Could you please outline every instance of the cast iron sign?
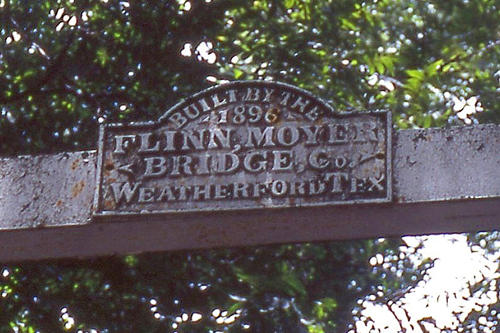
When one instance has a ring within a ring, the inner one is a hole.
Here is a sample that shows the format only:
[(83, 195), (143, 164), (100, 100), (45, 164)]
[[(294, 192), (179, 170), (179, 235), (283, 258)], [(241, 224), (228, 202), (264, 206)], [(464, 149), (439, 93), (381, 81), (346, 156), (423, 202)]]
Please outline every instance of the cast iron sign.
[(174, 106), (155, 122), (120, 124), (105, 124), (100, 127), (97, 186), (95, 202), (96, 215), (110, 215), (253, 209), (391, 202), (391, 114), (383, 111), (347, 113), (335, 110), (325, 102), (305, 91), (286, 84), (262, 81), (249, 81), (224, 84), (201, 92)]

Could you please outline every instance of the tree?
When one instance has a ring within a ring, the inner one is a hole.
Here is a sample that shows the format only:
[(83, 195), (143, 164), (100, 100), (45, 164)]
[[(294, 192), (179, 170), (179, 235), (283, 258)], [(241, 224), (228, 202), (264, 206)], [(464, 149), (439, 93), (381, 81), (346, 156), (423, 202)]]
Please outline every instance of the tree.
[[(499, 6), (493, 1), (366, 1), (262, 0), (249, 3), (234, 1), (154, 1), (142, 2), (114, 1), (38, 1), (26, 6), (23, 1), (1, 0), (0, 5), (0, 105), (0, 148), (3, 155), (10, 155), (94, 148), (99, 121), (127, 121), (155, 119), (179, 100), (216, 83), (237, 79), (271, 79), (290, 83), (313, 92), (341, 110), (386, 108), (393, 111), (395, 124), (401, 128), (437, 126), (499, 120), (498, 84), (500, 77)], [(387, 298), (401, 288), (410, 288), (426, 271), (413, 269), (409, 259), (395, 259), (392, 265), (398, 269), (374, 270), (367, 262), (378, 252), (389, 258), (398, 255), (400, 240), (390, 240), (276, 246), (242, 249), (185, 252), (96, 259), (85, 261), (70, 260), (21, 264), (4, 268), (0, 288), (0, 328), (16, 327), (21, 331), (55, 332), (61, 330), (139, 331), (176, 330), (185, 332), (214, 330), (280, 332), (297, 331), (321, 332), (346, 331), (357, 300), (370, 293), (382, 292)]]

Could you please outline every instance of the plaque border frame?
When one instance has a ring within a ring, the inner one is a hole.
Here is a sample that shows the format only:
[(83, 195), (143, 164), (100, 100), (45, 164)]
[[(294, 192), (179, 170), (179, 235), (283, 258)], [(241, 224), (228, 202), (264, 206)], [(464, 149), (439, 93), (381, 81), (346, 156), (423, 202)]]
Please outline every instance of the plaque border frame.
[(101, 123), (99, 126), (99, 134), (97, 152), (97, 156), (96, 179), (92, 212), (92, 216), (97, 218), (104, 217), (150, 216), (161, 215), (213, 212), (211, 208), (206, 208), (175, 210), (161, 210), (121, 211), (115, 211), (100, 209), (101, 185), (103, 177), (102, 173), (103, 169), (103, 150), (106, 131), (108, 128), (145, 127), (152, 127), (159, 126), (164, 120), (168, 118), (169, 114), (185, 103), (188, 103), (200, 96), (221, 89), (255, 84), (263, 86), (276, 86), (293, 90), (301, 93), (314, 100), (318, 101), (328, 107), (326, 108), (337, 117), (352, 117), (363, 114), (385, 114), (386, 136), (385, 148), (386, 148), (385, 160), (386, 180), (386, 196), (382, 198), (368, 199), (360, 199), (331, 202), (307, 203), (292, 205), (283, 205), (268, 207), (235, 207), (221, 209), (217, 210), (221, 212), (250, 211), (259, 211), (271, 209), (280, 209), (308, 207), (343, 206), (353, 206), (357, 204), (361, 204), (365, 205), (391, 203), (393, 200), (393, 175), (392, 171), (393, 167), (392, 150), (392, 112), (388, 110), (348, 111), (338, 112), (328, 103), (304, 89), (288, 84), (275, 81), (250, 80), (246, 81), (234, 81), (214, 86), (191, 95), (172, 106), (155, 121), (147, 121), (124, 123)]

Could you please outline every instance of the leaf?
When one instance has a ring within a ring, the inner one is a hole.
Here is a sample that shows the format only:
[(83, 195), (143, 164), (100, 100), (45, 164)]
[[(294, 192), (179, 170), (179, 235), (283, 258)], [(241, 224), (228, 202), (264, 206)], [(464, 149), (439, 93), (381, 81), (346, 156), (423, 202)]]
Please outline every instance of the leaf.
[(438, 59), (440, 60), (437, 60), (428, 65), (425, 69), (425, 74), (428, 76), (432, 76), (436, 75), (438, 71), (441, 67), (444, 62), (444, 60), (442, 59)]
[(259, 279), (249, 274), (244, 272), (242, 268), (236, 267), (235, 266), (234, 271), (238, 279), (245, 283), (247, 283), (250, 287), (254, 288), (258, 288), (259, 286)]
[(304, 286), (300, 280), (298, 278), (295, 273), (291, 273), (284, 277), (286, 284), (290, 287), (289, 292), (290, 290), (292, 295), (297, 294), (304, 296), (306, 295), (306, 291)]
[(341, 23), (341, 28), (345, 29), (346, 30), (351, 30), (355, 31), (359, 30), (357, 26), (351, 22), (346, 18), (342, 18), (340, 19)]
[(294, 7), (295, 5), (295, 0), (285, 0), (284, 3), (284, 5), (286, 9), (290, 9)]
[(238, 79), (242, 77), (244, 73), (243, 71), (237, 68), (234, 68), (234, 75), (235, 79)]
[(297, 276), (296, 272), (290, 269), (290, 268), (286, 262), (281, 262), (280, 269), (282, 273), (282, 280), (285, 284), (287, 293), (293, 295), (300, 294), (301, 296), (305, 296), (306, 292), (305, 288), (303, 284)]
[(331, 311), (337, 308), (338, 305), (336, 300), (332, 298), (328, 297), (325, 297), (320, 300), (323, 304), (324, 307), (329, 311)]
[(422, 83), (422, 81), (416, 78), (412, 78), (408, 79), (404, 87), (412, 91), (417, 92), (419, 91)]
[(432, 121), (432, 116), (430, 115), (426, 115), (424, 118), (423, 126), (424, 128), (428, 128), (431, 127)]
[(455, 64), (454, 62), (451, 62), (443, 66), (442, 70), (445, 74), (447, 72), (452, 68), (453, 68)]
[(108, 61), (109, 56), (108, 56), (106, 48), (102, 47), (103, 48), (99, 48), (96, 53), (98, 63), (102, 66), (104, 67)]
[(412, 78), (418, 79), (419, 81), (423, 81), (425, 77), (425, 73), (421, 70), (413, 69), (408, 69), (410, 70), (406, 70), (407, 75), (411, 77)]
[(385, 68), (383, 63), (378, 59), (376, 59), (374, 63), (376, 71), (381, 74), (384, 74)]
[(308, 333), (323, 333), (325, 332), (324, 329), (319, 325), (317, 324), (307, 325)]
[(227, 309), (228, 313), (231, 314), (235, 313), (238, 309), (242, 308), (242, 304), (239, 302), (237, 302), (235, 303), (228, 308)]

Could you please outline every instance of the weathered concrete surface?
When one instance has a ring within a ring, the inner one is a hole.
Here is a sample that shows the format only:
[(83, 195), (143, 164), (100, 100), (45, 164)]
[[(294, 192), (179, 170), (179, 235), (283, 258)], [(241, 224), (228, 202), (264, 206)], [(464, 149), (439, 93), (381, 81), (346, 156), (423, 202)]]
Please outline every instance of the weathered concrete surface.
[(252, 210), (242, 212), (210, 212), (124, 219), (120, 221), (90, 221), (94, 191), (95, 152), (66, 153), (49, 156), (25, 157), (0, 160), (0, 230), (0, 261), (9, 261), (64, 257), (81, 257), (191, 248), (218, 247), (294, 242), (474, 231), (500, 229), (500, 125), (483, 125), (473, 127), (398, 131), (394, 137), (394, 203), (386, 204), (284, 209)]

